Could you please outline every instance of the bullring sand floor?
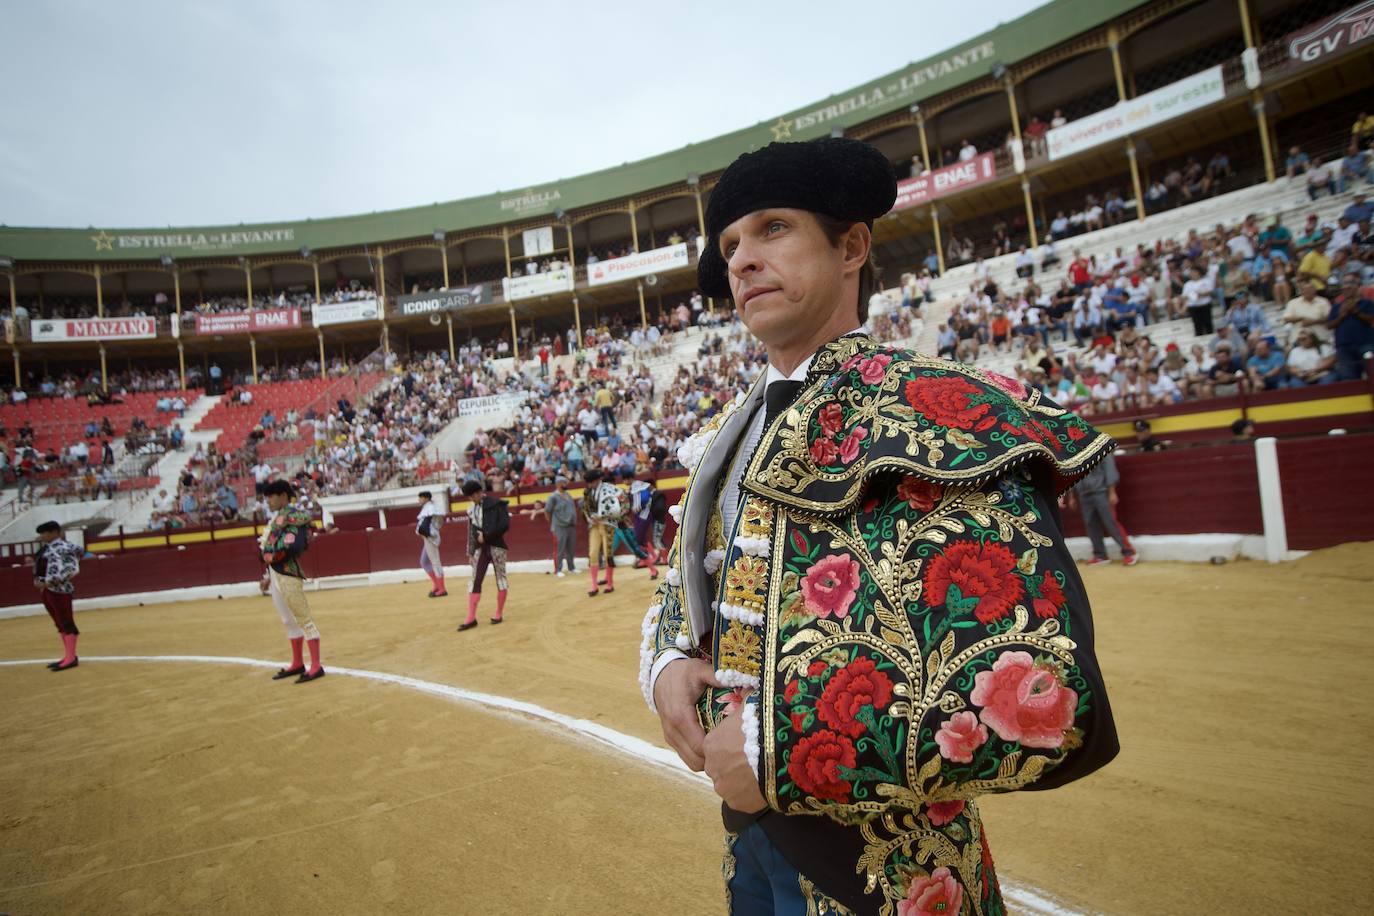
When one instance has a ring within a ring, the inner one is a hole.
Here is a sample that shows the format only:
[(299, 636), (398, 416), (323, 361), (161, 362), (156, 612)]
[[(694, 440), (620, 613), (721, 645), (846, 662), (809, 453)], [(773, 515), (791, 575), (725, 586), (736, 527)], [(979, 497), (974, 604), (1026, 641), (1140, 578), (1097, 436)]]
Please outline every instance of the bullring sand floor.
[[(268, 670), (234, 663), (99, 661), (98, 656), (227, 656), (280, 661), (285, 640), (268, 599), (256, 597), (81, 613), (83, 665), (56, 675), (39, 665), (0, 666), (0, 913), (314, 912), (715, 914), (721, 912), (720, 827), (709, 786), (547, 724), (396, 686), (338, 675), (310, 685), (271, 682)], [(1374, 598), (1374, 544), (1355, 543), (1281, 566), (1153, 564), (1085, 570), (1123, 751), (1104, 771), (1064, 789), (989, 797), (982, 806), (1000, 876), (1026, 900), (1051, 896), (1067, 912), (1126, 914), (1364, 913), (1374, 885), (1368, 865), (1374, 852)], [(325, 639), (326, 664), (394, 674), (524, 700), (661, 745), (660, 732), (637, 690), (639, 623), (651, 589), (643, 572), (622, 571), (614, 596), (584, 597), (585, 578), (513, 575), (507, 625), (454, 633), (465, 598), (429, 601), (418, 584), (311, 593)], [(0, 658), (51, 659), (59, 641), (46, 617), (0, 621)]]

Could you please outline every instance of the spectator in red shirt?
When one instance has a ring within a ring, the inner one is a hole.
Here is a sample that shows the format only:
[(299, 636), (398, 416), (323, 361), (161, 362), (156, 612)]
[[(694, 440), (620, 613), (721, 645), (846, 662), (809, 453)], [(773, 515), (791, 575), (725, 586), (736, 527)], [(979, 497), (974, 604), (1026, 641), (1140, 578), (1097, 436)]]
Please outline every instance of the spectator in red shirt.
[(1084, 292), (1092, 286), (1091, 264), (1079, 251), (1075, 249), (1075, 257), (1069, 266), (1069, 273), (1075, 292), (1080, 293)]

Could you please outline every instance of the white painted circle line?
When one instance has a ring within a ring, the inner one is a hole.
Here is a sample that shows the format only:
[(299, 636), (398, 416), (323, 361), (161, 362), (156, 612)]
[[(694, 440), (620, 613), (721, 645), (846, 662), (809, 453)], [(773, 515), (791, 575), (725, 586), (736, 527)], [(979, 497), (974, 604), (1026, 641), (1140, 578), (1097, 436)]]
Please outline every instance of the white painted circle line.
[[(590, 739), (632, 758), (666, 769), (699, 785), (710, 786), (708, 776), (690, 770), (673, 751), (617, 731), (592, 721), (565, 715), (529, 702), (390, 673), (327, 665), (327, 674), (349, 676), (398, 686), (457, 702), (477, 705), (501, 714), (528, 717)], [(267, 669), (279, 669), (280, 663), (244, 657), (196, 655), (171, 655), (145, 656), (128, 655), (124, 656), (82, 656), (81, 662), (192, 663), (234, 665)], [(1016, 912), (1035, 916), (1085, 916), (1050, 899), (1039, 890), (1002, 879), (1000, 883), (1004, 899), (1018, 908)], [(51, 663), (52, 659), (0, 660), (0, 668)]]

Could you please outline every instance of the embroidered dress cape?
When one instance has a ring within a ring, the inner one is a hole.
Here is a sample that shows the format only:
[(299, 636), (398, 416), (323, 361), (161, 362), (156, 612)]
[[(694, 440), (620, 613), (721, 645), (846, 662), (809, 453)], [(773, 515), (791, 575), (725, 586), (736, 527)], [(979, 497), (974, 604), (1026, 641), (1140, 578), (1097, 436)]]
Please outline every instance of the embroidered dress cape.
[[(1095, 655), (1090, 608), (1060, 529), (1056, 497), (1114, 448), (1111, 439), (1015, 380), (880, 345), (861, 335), (841, 338), (816, 353), (796, 404), (771, 422), (742, 475), (742, 502), (733, 531), (721, 531), (717, 501), (726, 469), (763, 392), (757, 383), (683, 448), (684, 463), (693, 466), (681, 504), (672, 508), (681, 525), (665, 577), (643, 622), (640, 681), (652, 707), (652, 678), (668, 657), (680, 653), (709, 659), (727, 688), (710, 690), (698, 708), (708, 730), (736, 705), (768, 810), (759, 822), (785, 857), (821, 892), (858, 914), (894, 914), (899, 903), (944, 895), (944, 913), (1005, 913), (974, 798), (983, 793), (1059, 786), (1103, 766), (1118, 751), (1115, 730)], [(727, 827), (737, 830), (752, 818), (726, 810)]]

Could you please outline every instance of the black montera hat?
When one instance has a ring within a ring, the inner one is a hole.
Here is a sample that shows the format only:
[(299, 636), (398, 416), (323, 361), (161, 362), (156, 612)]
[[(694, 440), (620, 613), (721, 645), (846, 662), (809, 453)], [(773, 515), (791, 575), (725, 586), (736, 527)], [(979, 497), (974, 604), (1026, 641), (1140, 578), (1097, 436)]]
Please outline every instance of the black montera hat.
[(810, 141), (786, 143), (774, 142), (759, 150), (743, 154), (727, 168), (712, 191), (706, 213), (706, 243), (698, 265), (698, 286), (703, 293), (714, 298), (730, 297), (726, 263), (718, 248), (720, 231), (744, 215), (766, 208), (789, 208), (806, 210), (853, 222), (871, 224), (890, 210), (896, 198), (896, 181), (892, 166), (880, 151), (868, 144), (850, 138), (824, 138)]
[(36, 528), (36, 532), (41, 534), (43, 533), (60, 531), (61, 527), (58, 522), (50, 520), (39, 524)]

